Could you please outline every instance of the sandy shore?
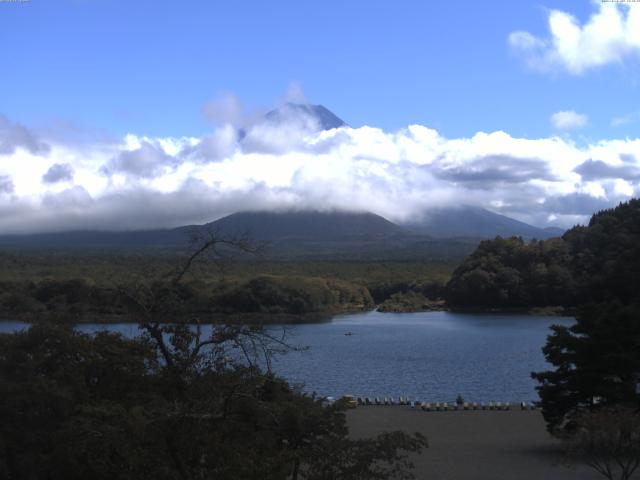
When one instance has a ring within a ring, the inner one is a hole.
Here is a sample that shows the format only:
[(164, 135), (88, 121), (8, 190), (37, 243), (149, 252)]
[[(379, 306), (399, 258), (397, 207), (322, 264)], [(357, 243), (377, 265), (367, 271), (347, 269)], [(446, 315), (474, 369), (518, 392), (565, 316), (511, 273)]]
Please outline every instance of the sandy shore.
[(539, 411), (472, 411), (426, 412), (403, 406), (362, 406), (348, 412), (348, 423), (354, 437), (368, 437), (385, 431), (402, 430), (409, 432), (419, 432), (428, 437), (430, 446), (420, 455), (413, 458), (416, 478), (422, 480), (593, 480), (603, 478), (589, 468), (578, 464), (569, 466), (562, 460), (557, 443), (546, 433), (544, 421)]

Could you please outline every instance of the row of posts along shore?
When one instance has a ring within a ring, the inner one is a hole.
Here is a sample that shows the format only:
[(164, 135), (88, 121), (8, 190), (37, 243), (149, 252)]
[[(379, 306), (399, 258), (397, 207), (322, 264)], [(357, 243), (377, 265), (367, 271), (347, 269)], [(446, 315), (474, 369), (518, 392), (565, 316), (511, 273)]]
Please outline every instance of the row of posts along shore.
[(368, 397), (345, 395), (340, 399), (348, 404), (346, 405), (351, 407), (362, 406), (408, 406), (411, 408), (426, 411), (471, 411), (475, 410), (496, 411), (523, 410), (536, 410), (538, 407), (532, 402), (523, 401), (518, 403), (494, 401), (486, 402), (468, 402), (463, 400), (459, 400), (452, 402), (430, 402), (415, 400), (411, 400), (407, 397)]

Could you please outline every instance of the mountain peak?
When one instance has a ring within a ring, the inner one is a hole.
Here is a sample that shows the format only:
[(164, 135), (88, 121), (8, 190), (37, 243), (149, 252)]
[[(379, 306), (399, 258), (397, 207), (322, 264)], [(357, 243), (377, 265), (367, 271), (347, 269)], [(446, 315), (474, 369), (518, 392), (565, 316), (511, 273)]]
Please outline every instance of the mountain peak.
[(270, 111), (265, 116), (266, 120), (277, 124), (292, 120), (295, 120), (301, 117), (309, 117), (316, 121), (320, 130), (328, 130), (348, 126), (344, 121), (324, 106), (319, 104), (318, 105), (295, 103), (285, 103), (285, 104)]
[(396, 235), (402, 232), (401, 228), (381, 216), (368, 212), (301, 210), (291, 210), (287, 211), (249, 211), (239, 212), (222, 218), (211, 224), (225, 232), (244, 232), (260, 240), (272, 240), (288, 238), (303, 238), (319, 240), (335, 240), (340, 238), (364, 236), (379, 237)]
[(457, 237), (492, 238), (498, 235), (503, 236), (520, 236), (524, 238), (532, 238), (543, 239), (560, 235), (563, 231), (559, 229), (543, 229), (491, 211), (478, 206), (466, 205), (462, 205), (454, 207), (432, 208), (425, 211), (421, 219), (409, 223), (405, 226), (419, 233), (431, 235), (438, 238)]

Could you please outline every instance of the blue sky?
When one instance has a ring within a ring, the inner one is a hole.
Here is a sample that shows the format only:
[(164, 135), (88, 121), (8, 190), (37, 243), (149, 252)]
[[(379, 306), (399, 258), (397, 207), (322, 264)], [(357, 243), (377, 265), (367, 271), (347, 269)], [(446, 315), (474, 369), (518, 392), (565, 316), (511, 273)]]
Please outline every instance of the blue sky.
[[(292, 208), (370, 210), (396, 222), (414, 221), (435, 207), (480, 206), (536, 225), (568, 227), (587, 221), (591, 213), (640, 194), (640, 3), (616, 3), (588, 0), (532, 2), (528, 1), (298, 1), (0, 0), (0, 232), (29, 232), (76, 228), (127, 229), (165, 227), (205, 222), (236, 211)], [(265, 111), (304, 96), (312, 104), (324, 104), (351, 126), (322, 131), (314, 117), (288, 109), (275, 124), (264, 117)]]
[(0, 58), (4, 64), (0, 100), (1, 112), (16, 121), (39, 126), (64, 121), (86, 129), (102, 129), (115, 134), (133, 133), (152, 136), (200, 135), (209, 128), (201, 114), (202, 105), (221, 92), (233, 92), (250, 108), (268, 108), (283, 96), (290, 82), (299, 82), (311, 102), (324, 104), (353, 126), (374, 125), (390, 131), (414, 123), (434, 127), (447, 137), (469, 136), (478, 131), (502, 130), (530, 138), (550, 135), (549, 116), (558, 110), (574, 110), (590, 118), (578, 137), (609, 138), (633, 135), (639, 123), (612, 127), (612, 119), (639, 111), (639, 64), (613, 65), (583, 75), (545, 74), (529, 70), (510, 48), (507, 40), (512, 31), (525, 30), (542, 37), (548, 33), (547, 16), (550, 9), (567, 10), (583, 21), (595, 10), (590, 1), (478, 1), (448, 2), (401, 1), (213, 1), (31, 0), (24, 2), (0, 4)]

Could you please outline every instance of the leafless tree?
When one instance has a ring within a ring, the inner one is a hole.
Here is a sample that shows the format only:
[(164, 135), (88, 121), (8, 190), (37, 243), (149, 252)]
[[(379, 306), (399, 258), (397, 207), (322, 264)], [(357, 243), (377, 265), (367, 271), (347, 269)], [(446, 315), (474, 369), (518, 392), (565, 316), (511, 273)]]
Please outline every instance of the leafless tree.
[(609, 480), (629, 480), (640, 465), (640, 412), (637, 407), (611, 406), (596, 411), (585, 413), (577, 418), (575, 430), (564, 437), (569, 460), (583, 462)]
[[(202, 265), (222, 272), (227, 264), (241, 255), (259, 257), (263, 255), (264, 245), (255, 241), (245, 232), (228, 234), (212, 226), (193, 227), (189, 235), (188, 248), (182, 260), (176, 267), (162, 272), (153, 267), (145, 270), (133, 281), (117, 287), (119, 294), (125, 299), (134, 318), (139, 324), (140, 329), (155, 342), (164, 361), (169, 368), (182, 370), (196, 367), (201, 360), (203, 352), (214, 353), (216, 358), (223, 359), (225, 363), (240, 361), (251, 367), (257, 367), (259, 361), (262, 368), (271, 371), (271, 358), (276, 354), (298, 349), (288, 344), (284, 327), (279, 334), (266, 330), (259, 325), (236, 325), (214, 324), (193, 315), (187, 319), (177, 317), (184, 314), (180, 309), (181, 302), (180, 289), (187, 276), (193, 274), (197, 267)], [(206, 335), (202, 326), (208, 323)], [(180, 342), (171, 342), (179, 338)]]

